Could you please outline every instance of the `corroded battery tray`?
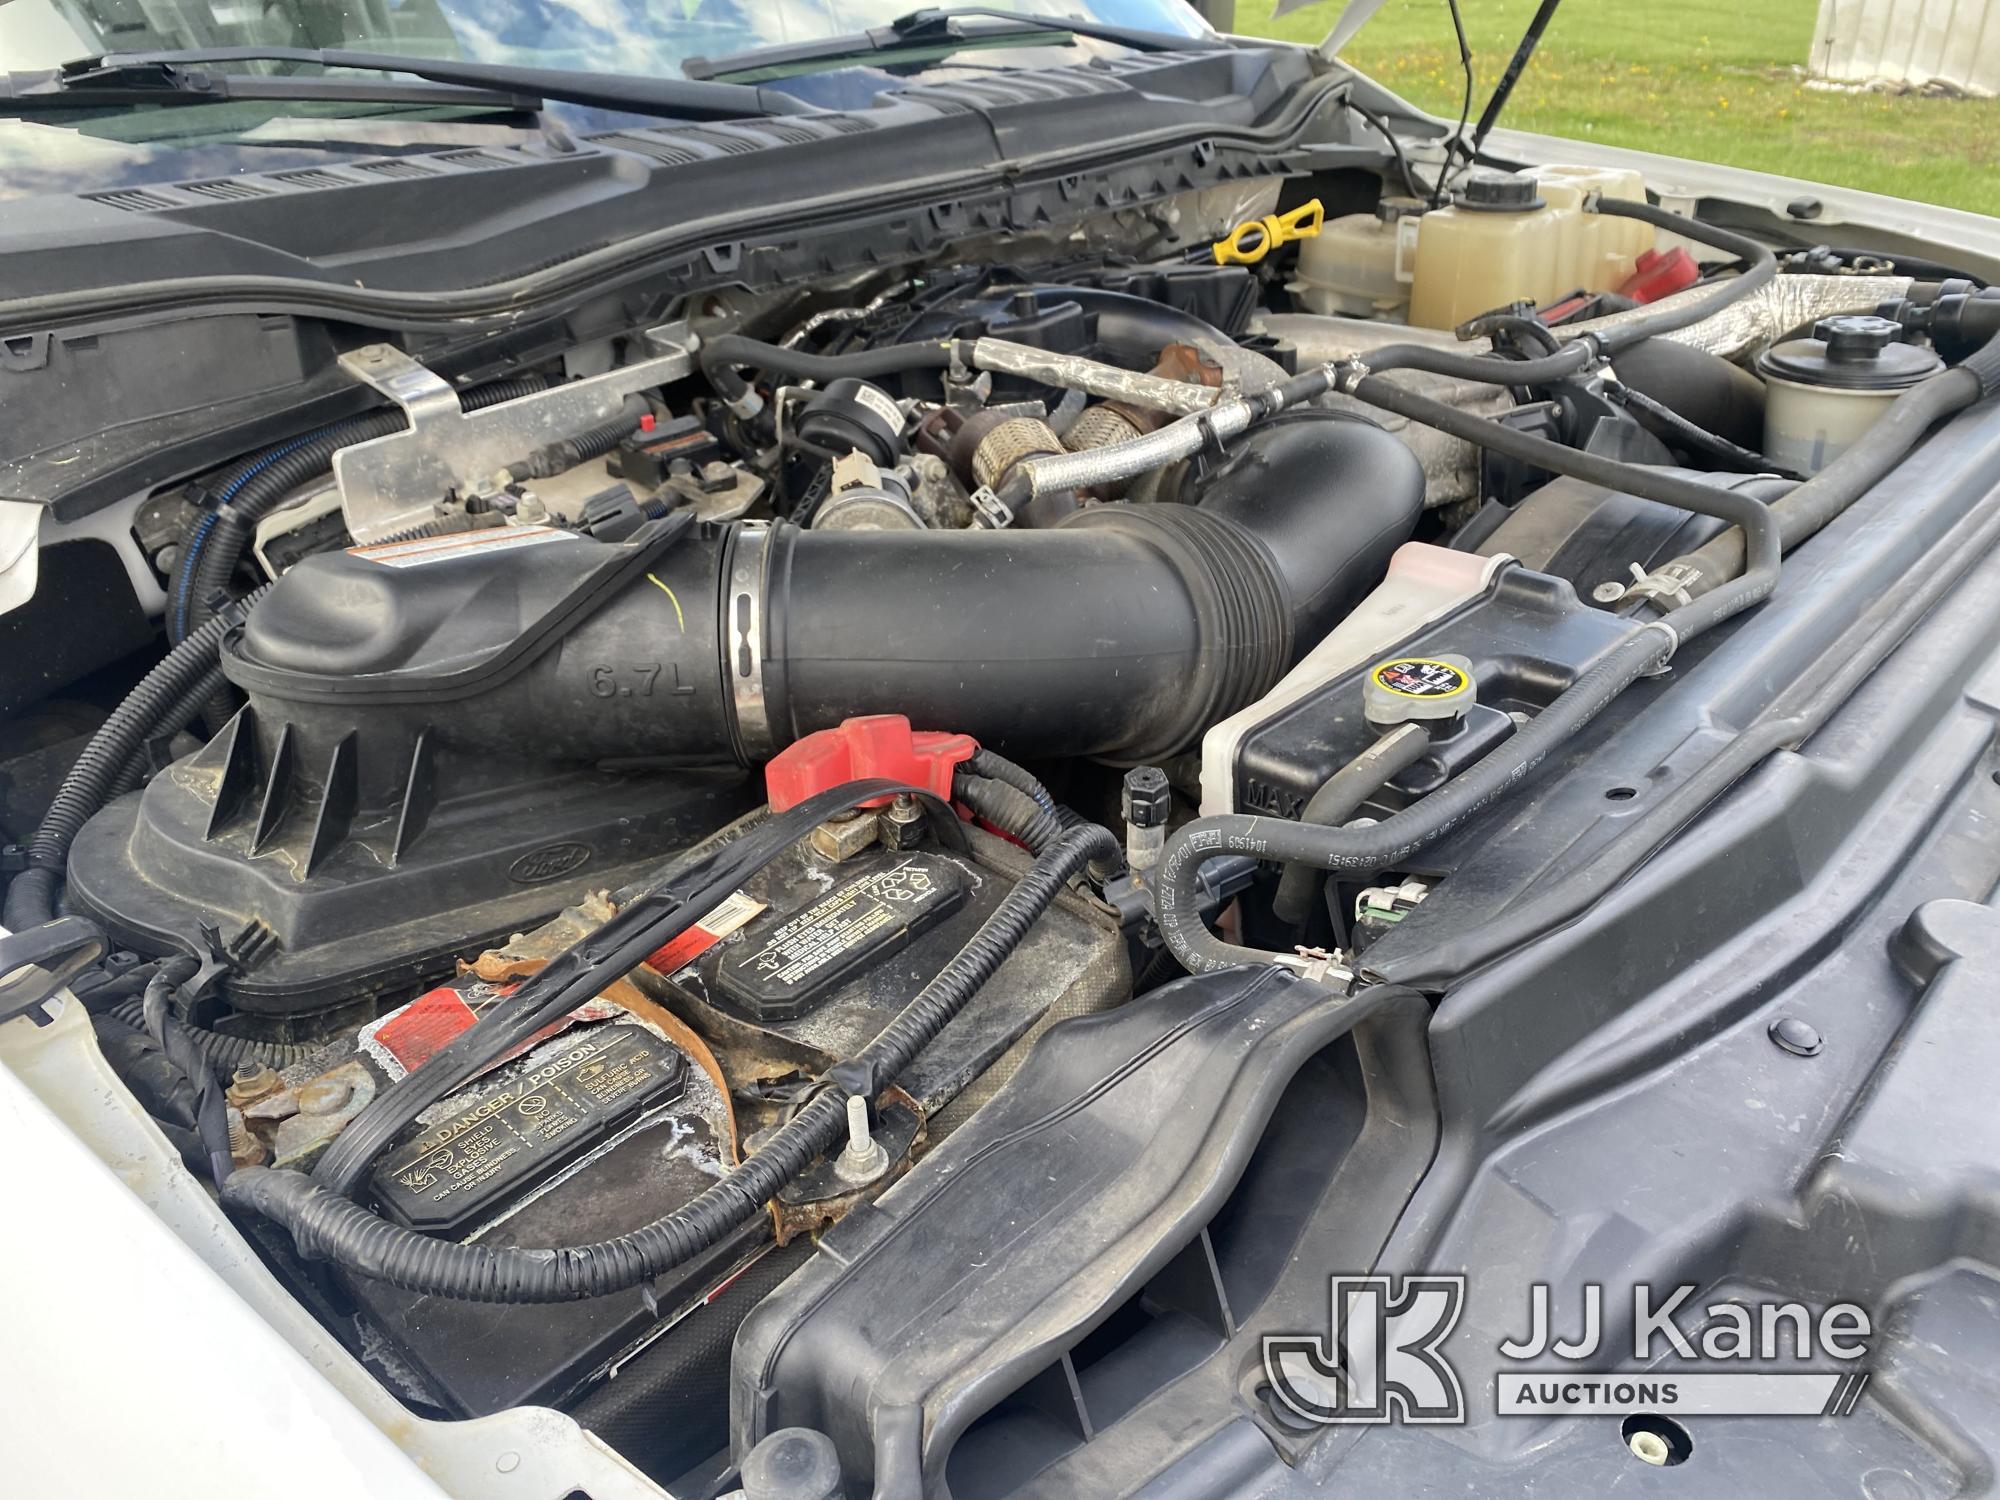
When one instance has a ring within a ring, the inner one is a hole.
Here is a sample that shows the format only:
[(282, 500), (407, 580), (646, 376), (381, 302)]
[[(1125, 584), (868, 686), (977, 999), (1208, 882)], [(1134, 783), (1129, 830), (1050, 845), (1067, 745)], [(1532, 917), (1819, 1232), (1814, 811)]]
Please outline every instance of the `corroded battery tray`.
[(633, 1022), (611, 1022), (565, 1033), (507, 1069), (488, 1088), (469, 1090), (453, 1113), (387, 1153), (371, 1179), (383, 1212), (401, 1223), (426, 1232), (452, 1232), (488, 1216), (512, 1198), (595, 1145), (640, 1112), (679, 1099), (687, 1083), (688, 1064), (678, 1049), (648, 1028)]

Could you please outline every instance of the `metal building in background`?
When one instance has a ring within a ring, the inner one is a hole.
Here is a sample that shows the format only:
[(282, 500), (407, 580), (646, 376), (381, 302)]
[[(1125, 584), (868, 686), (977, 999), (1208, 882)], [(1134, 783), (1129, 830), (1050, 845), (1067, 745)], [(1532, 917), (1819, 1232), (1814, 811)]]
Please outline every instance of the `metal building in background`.
[(1944, 85), (1980, 96), (2000, 95), (2000, 0), (1821, 0), (1808, 66), (1816, 76), (1851, 83), (1886, 82), (1913, 86)]

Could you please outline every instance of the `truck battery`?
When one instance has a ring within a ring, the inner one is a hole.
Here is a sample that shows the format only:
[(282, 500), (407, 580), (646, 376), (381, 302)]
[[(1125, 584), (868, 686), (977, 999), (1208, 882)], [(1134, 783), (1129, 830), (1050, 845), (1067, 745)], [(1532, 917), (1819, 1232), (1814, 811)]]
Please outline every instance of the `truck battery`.
[[(381, 1154), (365, 1186), (377, 1212), (414, 1230), (464, 1243), (534, 1247), (574, 1246), (623, 1235), (688, 1202), (714, 1183), (737, 1158), (734, 1114), (716, 1060), (684, 1026), (623, 981), (431, 1109)], [(523, 1403), (560, 1404), (590, 1387), (684, 1317), (737, 1318), (748, 1308), (717, 1309), (717, 1293), (772, 1246), (769, 1221), (754, 1220), (697, 1259), (629, 1292), (569, 1303), (508, 1306), (419, 1296), (366, 1277), (345, 1276), (365, 1357), (412, 1398), (459, 1416), (477, 1416)], [(374, 1094), (425, 1062), (513, 987), (469, 972), (370, 1024), (308, 1065), (287, 1071), (284, 1091), (246, 1107), (246, 1119), (263, 1120), (275, 1161), (304, 1166)], [(611, 913), (599, 900), (552, 923), (553, 951)]]
[[(724, 1059), (738, 1089), (780, 1091), (787, 1081), (809, 1080), (867, 1044), (962, 947), (1033, 861), (1017, 844), (968, 825), (968, 852), (946, 850), (930, 839), (900, 851), (872, 841), (838, 859), (803, 841), (751, 879), (703, 928), (711, 935), (654, 957), (635, 979), (693, 1026)], [(1056, 1020), (1105, 1008), (1129, 994), (1129, 964), (1117, 917), (1109, 907), (1067, 892), (1050, 907), (975, 998), (907, 1069), (898, 1087), (923, 1117), (931, 1119), (978, 1080), (978, 1098), (996, 1088), (1032, 1039)]]

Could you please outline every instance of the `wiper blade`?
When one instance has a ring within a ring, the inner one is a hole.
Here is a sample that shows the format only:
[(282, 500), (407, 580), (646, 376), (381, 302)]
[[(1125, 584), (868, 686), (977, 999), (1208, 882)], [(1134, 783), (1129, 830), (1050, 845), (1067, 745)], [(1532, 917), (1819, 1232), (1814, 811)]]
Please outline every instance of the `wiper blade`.
[(217, 73), (162, 63), (73, 70), (74, 64), (58, 69), (0, 75), (0, 116), (145, 105), (178, 106), (230, 101), (298, 101), (454, 107), (532, 113), (542, 108), (542, 99), (525, 93), (439, 83)]
[[(877, 28), (811, 41), (755, 48), (711, 58), (689, 58), (681, 67), (689, 79), (706, 80), (753, 72), (766, 75), (943, 46), (1035, 45), (1047, 40), (1082, 36), (1146, 53), (1225, 47), (1220, 40), (1159, 32), (1082, 19), (1027, 13), (987, 6), (918, 9)], [(1000, 23), (968, 28), (960, 23), (965, 17)]]
[[(64, 78), (87, 84), (93, 76), (127, 77), (125, 70), (160, 65), (176, 68), (191, 64), (272, 61), (402, 74), (436, 83), (520, 93), (583, 106), (682, 119), (753, 118), (810, 111), (809, 105), (785, 95), (740, 85), (559, 69), (536, 68), (339, 49), (239, 46), (115, 53), (63, 65)], [(233, 85), (241, 75), (227, 75)]]

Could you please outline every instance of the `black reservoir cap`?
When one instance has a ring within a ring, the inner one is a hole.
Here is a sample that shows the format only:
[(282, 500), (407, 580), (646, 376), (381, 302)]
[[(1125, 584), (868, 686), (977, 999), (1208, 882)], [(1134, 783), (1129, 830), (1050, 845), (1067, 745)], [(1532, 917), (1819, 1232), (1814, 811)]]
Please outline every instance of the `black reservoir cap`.
[(1774, 346), (1757, 360), (1758, 373), (1799, 384), (1849, 390), (1898, 390), (1914, 385), (1943, 368), (1943, 361), (1934, 351), (1902, 342), (1903, 329), (1897, 321), (1869, 314), (1842, 314), (1819, 320), (1812, 338), (1793, 340)]
[(1478, 169), (1470, 175), (1454, 200), (1454, 206), (1464, 210), (1489, 213), (1517, 213), (1533, 211), (1544, 206), (1536, 181), (1529, 176), (1490, 169)]

